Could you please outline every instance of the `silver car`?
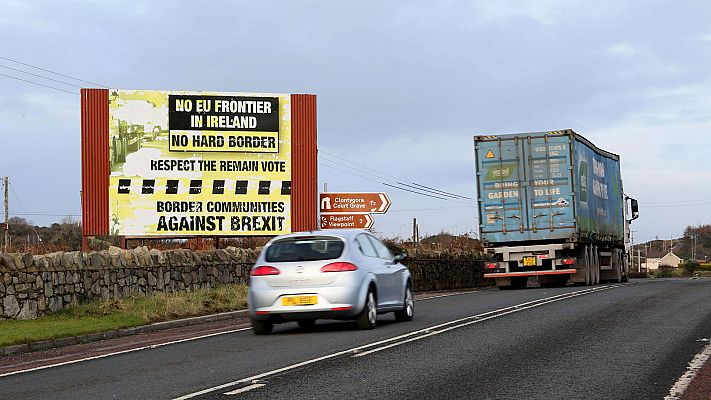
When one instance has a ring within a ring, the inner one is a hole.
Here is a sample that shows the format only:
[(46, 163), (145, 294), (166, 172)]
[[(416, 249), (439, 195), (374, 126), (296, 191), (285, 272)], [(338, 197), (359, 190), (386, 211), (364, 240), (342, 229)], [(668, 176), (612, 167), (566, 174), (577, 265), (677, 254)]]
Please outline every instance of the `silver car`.
[(361, 230), (330, 230), (295, 233), (276, 237), (265, 246), (251, 271), (248, 297), (250, 318), (254, 332), (259, 335), (271, 333), (273, 324), (296, 320), (302, 328), (313, 326), (316, 319), (356, 319), (359, 329), (371, 329), (375, 327), (378, 314), (393, 312), (398, 321), (410, 321), (414, 316), (414, 306), (411, 277), (408, 268), (398, 262), (405, 257), (404, 253), (393, 255), (383, 243), (368, 232)]

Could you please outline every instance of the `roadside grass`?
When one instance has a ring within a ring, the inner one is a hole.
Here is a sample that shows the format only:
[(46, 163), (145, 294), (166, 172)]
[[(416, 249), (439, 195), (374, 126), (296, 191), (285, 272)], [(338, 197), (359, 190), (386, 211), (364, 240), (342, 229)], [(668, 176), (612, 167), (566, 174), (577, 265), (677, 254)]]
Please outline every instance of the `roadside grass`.
[(247, 307), (247, 285), (221, 285), (211, 289), (202, 289), (190, 292), (169, 293), (160, 293), (149, 296), (132, 296), (117, 300), (96, 300), (72, 307), (32, 320), (0, 320), (0, 346), (4, 346), (108, 331), (139, 326), (162, 321), (243, 309)]

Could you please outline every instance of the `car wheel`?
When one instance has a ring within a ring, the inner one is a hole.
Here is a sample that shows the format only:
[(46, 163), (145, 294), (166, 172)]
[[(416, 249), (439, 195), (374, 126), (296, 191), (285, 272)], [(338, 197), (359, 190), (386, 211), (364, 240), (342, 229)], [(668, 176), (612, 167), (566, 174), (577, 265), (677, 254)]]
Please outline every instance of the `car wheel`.
[(408, 283), (405, 292), (403, 309), (394, 312), (396, 320), (401, 322), (410, 321), (414, 318), (414, 298), (411, 287)]
[(306, 319), (302, 320), (298, 320), (297, 322), (300, 327), (304, 329), (310, 329), (314, 327), (316, 322), (316, 320), (312, 319)]
[(359, 329), (371, 329), (375, 328), (377, 320), (377, 313), (374, 293), (370, 289), (366, 297), (365, 305), (363, 310), (357, 319), (357, 325)]
[(267, 335), (272, 332), (273, 324), (268, 321), (263, 321), (254, 319), (250, 319), (253, 330), (256, 335)]

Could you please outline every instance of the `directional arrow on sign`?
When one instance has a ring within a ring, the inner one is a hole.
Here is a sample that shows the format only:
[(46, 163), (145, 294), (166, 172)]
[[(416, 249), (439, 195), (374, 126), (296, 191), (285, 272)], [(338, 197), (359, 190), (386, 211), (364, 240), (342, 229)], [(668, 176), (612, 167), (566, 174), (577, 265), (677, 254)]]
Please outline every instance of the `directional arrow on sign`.
[(381, 192), (368, 192), (364, 193), (320, 193), (320, 213), (370, 213), (381, 214), (386, 213), (390, 206), (391, 202), (386, 194)]
[(320, 225), (321, 229), (368, 229), (372, 227), (373, 223), (373, 218), (368, 214), (357, 214), (335, 213), (323, 213), (321, 216)]

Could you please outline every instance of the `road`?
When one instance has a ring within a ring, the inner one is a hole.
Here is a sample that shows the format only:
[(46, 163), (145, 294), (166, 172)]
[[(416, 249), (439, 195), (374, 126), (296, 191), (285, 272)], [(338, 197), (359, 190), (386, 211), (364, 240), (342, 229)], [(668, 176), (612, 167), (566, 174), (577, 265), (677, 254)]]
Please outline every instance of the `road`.
[(322, 321), (311, 330), (303, 330), (294, 323), (277, 326), (273, 335), (257, 337), (241, 326), (229, 327), (233, 332), (54, 367), (10, 375), (0, 375), (0, 399), (135, 399), (144, 398), (167, 399), (260, 399), (407, 398), (440, 399), (453, 398), (506, 399), (663, 399), (687, 369), (689, 362), (708, 344), (700, 339), (711, 338), (711, 279), (638, 280), (626, 285), (600, 285), (594, 288), (576, 287), (507, 291), (487, 290), (417, 301), (415, 321), (398, 324), (391, 315), (379, 316), (379, 326), (373, 331), (356, 331), (350, 322)]

